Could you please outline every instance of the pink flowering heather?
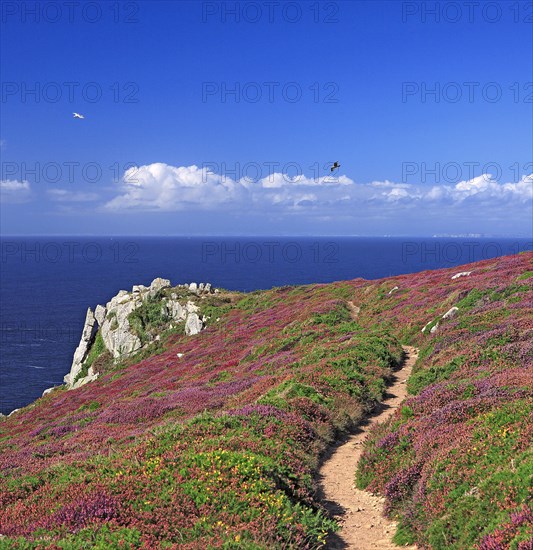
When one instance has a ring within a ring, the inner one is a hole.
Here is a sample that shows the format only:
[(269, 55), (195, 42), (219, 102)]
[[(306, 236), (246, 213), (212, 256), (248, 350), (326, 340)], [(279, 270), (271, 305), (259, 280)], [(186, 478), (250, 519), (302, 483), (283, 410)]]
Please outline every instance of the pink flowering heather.
[[(372, 281), (357, 280), (332, 284), (282, 288), (239, 296), (228, 293), (233, 305), (217, 324), (193, 337), (175, 334), (165, 338), (164, 350), (143, 359), (133, 358), (102, 373), (98, 380), (73, 391), (54, 391), (0, 423), (0, 530), (2, 547), (43, 548), (319, 548), (336, 525), (321, 508), (314, 476), (320, 457), (329, 443), (381, 400), (402, 355), (401, 343), (420, 347), (420, 359), (408, 384), (412, 395), (387, 425), (376, 428), (368, 442), (359, 473), (359, 483), (387, 496), (387, 512), (400, 520), (399, 536), (427, 547), (492, 548), (491, 543), (528, 549), (530, 535), (526, 483), (532, 466), (528, 454), (532, 438), (532, 341), (533, 295), (530, 273), (533, 254), (522, 254), (455, 268)], [(436, 333), (421, 333), (422, 326), (439, 318), (454, 305), (460, 308), (457, 316), (440, 322)], [(348, 300), (361, 307), (357, 320), (351, 318)], [(452, 281), (451, 275), (464, 269), (473, 273)], [(388, 296), (393, 285), (400, 289)]]
[[(420, 348), (420, 357), (408, 382), (408, 389), (412, 394), (386, 425), (375, 428), (367, 442), (357, 475), (357, 484), (383, 493), (387, 499), (386, 513), (399, 521), (397, 543), (415, 542), (423, 548), (466, 548), (499, 549), (532, 547), (533, 531), (528, 504), (530, 497), (528, 485), (533, 466), (530, 447), (533, 436), (533, 254), (526, 253), (468, 265), (463, 270), (472, 272), (471, 276), (450, 280), (457, 268), (394, 278), (402, 292), (376, 299), (367, 323), (388, 322), (392, 313), (400, 326), (394, 332), (407, 342)], [(438, 320), (440, 325), (435, 333), (421, 332), (426, 323)], [(460, 309), (450, 320), (441, 318), (453, 305)], [(385, 282), (378, 281), (375, 288), (376, 294)]]

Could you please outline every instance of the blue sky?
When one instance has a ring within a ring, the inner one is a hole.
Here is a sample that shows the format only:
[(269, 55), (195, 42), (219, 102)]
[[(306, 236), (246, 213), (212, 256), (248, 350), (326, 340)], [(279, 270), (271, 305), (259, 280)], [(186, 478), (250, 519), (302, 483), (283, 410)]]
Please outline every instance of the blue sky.
[[(63, 1), (38, 2), (38, 15), (25, 11), (24, 3), (4, 2), (2, 9), (1, 66), (2, 234), (253, 234), (418, 235), (480, 233), (492, 235), (533, 236), (532, 44), (531, 3), (481, 2), (472, 7), (469, 2), (349, 2), (81, 2), (73, 7)], [(336, 159), (342, 166), (330, 177), (328, 167)], [(83, 120), (71, 118), (74, 111), (85, 115)]]

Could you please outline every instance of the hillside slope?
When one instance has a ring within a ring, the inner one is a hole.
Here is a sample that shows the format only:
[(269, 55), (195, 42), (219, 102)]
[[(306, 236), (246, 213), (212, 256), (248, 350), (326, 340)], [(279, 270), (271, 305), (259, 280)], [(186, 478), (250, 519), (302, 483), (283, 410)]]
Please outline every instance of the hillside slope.
[[(375, 433), (366, 450), (358, 483), (386, 493), (391, 514), (401, 517), (401, 537), (437, 548), (443, 544), (476, 545), (490, 536), (527, 538), (523, 521), (510, 514), (526, 502), (530, 429), (532, 373), (533, 254), (526, 253), (456, 268), (373, 281), (356, 280), (332, 284), (281, 288), (234, 297), (234, 304), (220, 313), (220, 321), (193, 337), (166, 332), (152, 355), (109, 365), (97, 380), (73, 391), (56, 390), (0, 423), (0, 524), (0, 548), (317, 548), (335, 526), (318, 503), (314, 477), (321, 454), (339, 431), (347, 430), (383, 396), (387, 381), (402, 359), (402, 343), (418, 346), (422, 353), (408, 387), (418, 393), (387, 426), (388, 433)], [(468, 476), (483, 462), (487, 467), (478, 474), (484, 477), (510, 471), (489, 497), (480, 486), (463, 505), (473, 518), (466, 537), (452, 530), (454, 496), (474, 488)], [(466, 449), (480, 448), (476, 464), (465, 463)], [(360, 309), (356, 320), (352, 319), (350, 301)], [(459, 308), (446, 319), (441, 318), (453, 305)], [(472, 271), (470, 275), (452, 279), (458, 271)], [(489, 509), (476, 507), (476, 502), (489, 503)], [(505, 461), (494, 458), (504, 451)]]
[[(469, 265), (470, 275), (451, 280), (439, 273), (421, 274), (404, 295), (399, 291), (393, 299), (384, 300), (388, 319), (395, 319), (405, 327), (397, 334), (420, 347), (420, 357), (408, 382), (408, 390), (412, 395), (388, 423), (374, 430), (367, 442), (357, 475), (357, 486), (385, 494), (387, 514), (400, 520), (400, 528), (395, 538), (398, 543), (416, 543), (425, 548), (479, 548), (485, 550), (513, 549), (528, 550), (533, 549), (533, 514), (531, 501), (533, 476), (533, 257), (529, 254)], [(446, 320), (440, 316), (454, 307)], [(424, 333), (417, 328), (429, 323)], [(437, 330), (429, 331), (438, 322)]]

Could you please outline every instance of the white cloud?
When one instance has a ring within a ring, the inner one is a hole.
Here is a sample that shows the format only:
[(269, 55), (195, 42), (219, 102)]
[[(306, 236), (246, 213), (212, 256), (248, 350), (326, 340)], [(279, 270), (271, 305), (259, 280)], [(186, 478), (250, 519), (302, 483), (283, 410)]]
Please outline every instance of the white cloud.
[(438, 213), (440, 207), (469, 209), (475, 204), (497, 208), (504, 204), (522, 207), (533, 199), (533, 175), (525, 176), (517, 183), (499, 183), (486, 174), (452, 185), (423, 186), (387, 181), (358, 184), (346, 176), (334, 177), (330, 176), (314, 179), (303, 175), (293, 176), (276, 172), (255, 182), (247, 177), (237, 181), (198, 166), (175, 167), (160, 162), (130, 169), (125, 173), (118, 195), (104, 205), (105, 210), (131, 210), (164, 211), (196, 210), (219, 211), (234, 209), (245, 211), (320, 211), (320, 215), (355, 216), (377, 209), (401, 209), (408, 206), (434, 207)]
[(64, 189), (51, 189), (47, 191), (47, 192), (54, 201), (63, 202), (88, 202), (97, 200), (100, 196), (96, 193), (78, 192), (69, 191)]
[(0, 180), (0, 198), (2, 202), (19, 203), (24, 202), (28, 199), (31, 192), (29, 181), (7, 180)]
[(121, 194), (114, 198), (105, 205), (105, 209), (116, 210), (130, 209), (139, 210), (158, 210), (167, 211), (188, 209), (192, 207), (206, 209), (217, 209), (228, 203), (238, 200), (245, 201), (247, 194), (246, 187), (240, 183), (216, 174), (205, 168), (200, 169), (196, 166), (182, 167), (176, 167), (161, 163), (154, 164), (131, 168), (125, 172), (122, 183)]

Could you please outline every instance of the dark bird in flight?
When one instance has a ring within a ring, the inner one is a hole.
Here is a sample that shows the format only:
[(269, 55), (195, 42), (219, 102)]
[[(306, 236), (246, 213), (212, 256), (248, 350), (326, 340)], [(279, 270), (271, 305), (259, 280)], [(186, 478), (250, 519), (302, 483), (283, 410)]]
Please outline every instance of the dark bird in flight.
[(338, 161), (335, 161), (333, 165), (330, 169), (331, 173), (332, 172), (336, 169), (340, 168), (341, 165), (340, 165)]

